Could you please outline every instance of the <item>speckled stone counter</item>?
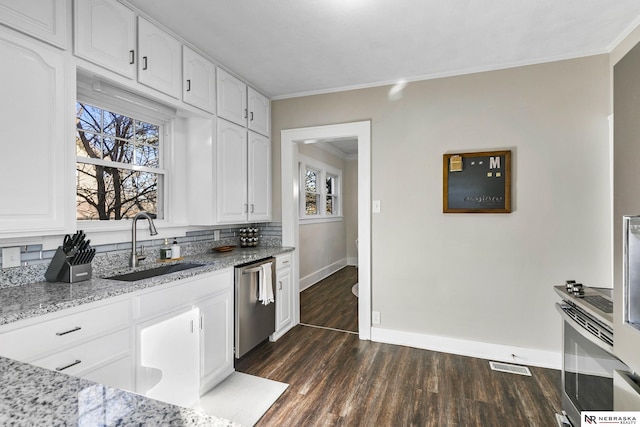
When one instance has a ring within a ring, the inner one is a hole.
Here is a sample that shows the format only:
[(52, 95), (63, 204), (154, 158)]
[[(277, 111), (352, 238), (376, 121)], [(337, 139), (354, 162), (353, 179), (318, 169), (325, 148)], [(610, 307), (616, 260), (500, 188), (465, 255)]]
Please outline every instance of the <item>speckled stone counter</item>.
[(84, 426), (88, 427), (117, 426), (181, 426), (234, 427), (239, 425), (227, 420), (208, 415), (202, 412), (161, 402), (142, 396), (27, 364), (0, 357), (0, 426)]
[[(268, 257), (292, 251), (294, 248), (282, 247), (237, 248), (231, 252), (220, 253), (212, 252), (193, 255), (185, 258), (183, 262), (190, 262), (203, 264), (204, 266), (133, 282), (126, 282), (101, 278), (97, 278), (73, 284), (58, 282), (53, 283), (45, 282), (40, 282), (0, 289), (0, 326), (20, 320), (42, 315), (120, 295), (190, 277), (205, 273), (232, 267)], [(132, 268), (114, 270), (101, 276), (107, 277), (132, 271)], [(135, 270), (152, 268), (166, 263), (145, 263)]]

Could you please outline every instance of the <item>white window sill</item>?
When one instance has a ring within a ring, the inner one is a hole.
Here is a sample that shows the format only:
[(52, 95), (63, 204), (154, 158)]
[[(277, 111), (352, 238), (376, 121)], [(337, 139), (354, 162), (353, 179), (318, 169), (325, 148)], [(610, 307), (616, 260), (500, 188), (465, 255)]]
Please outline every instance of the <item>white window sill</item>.
[(327, 216), (323, 217), (316, 217), (312, 218), (306, 217), (299, 218), (299, 224), (302, 225), (308, 224), (321, 223), (338, 222), (343, 220), (343, 216)]

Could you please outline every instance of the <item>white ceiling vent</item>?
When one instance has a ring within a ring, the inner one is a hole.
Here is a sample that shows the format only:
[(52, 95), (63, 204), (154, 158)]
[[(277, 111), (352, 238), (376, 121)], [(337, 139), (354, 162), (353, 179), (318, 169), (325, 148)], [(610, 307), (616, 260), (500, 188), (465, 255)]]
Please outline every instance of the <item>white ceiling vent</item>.
[(531, 376), (531, 372), (527, 367), (523, 366), (509, 364), (505, 363), (496, 362), (490, 361), (490, 366), (492, 370), (497, 371), (516, 374), (528, 376)]

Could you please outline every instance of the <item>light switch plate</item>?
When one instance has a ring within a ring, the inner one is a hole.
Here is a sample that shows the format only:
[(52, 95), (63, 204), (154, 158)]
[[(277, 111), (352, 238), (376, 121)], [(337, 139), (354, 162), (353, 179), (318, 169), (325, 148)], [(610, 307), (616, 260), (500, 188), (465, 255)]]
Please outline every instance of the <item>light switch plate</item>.
[(376, 311), (372, 311), (372, 324), (375, 325), (379, 325), (380, 323), (380, 312)]
[(11, 247), (7, 248), (2, 248), (2, 268), (19, 267), (21, 259), (20, 256), (20, 247)]
[(372, 207), (373, 214), (374, 213), (380, 213), (381, 211), (381, 204), (380, 200), (373, 200)]

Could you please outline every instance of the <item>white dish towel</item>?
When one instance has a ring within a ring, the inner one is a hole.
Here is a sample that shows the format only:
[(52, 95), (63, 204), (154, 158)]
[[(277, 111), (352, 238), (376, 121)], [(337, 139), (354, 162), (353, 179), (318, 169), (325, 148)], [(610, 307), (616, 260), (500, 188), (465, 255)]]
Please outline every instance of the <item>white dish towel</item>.
[(263, 305), (267, 305), (275, 301), (274, 299), (272, 279), (272, 263), (268, 263), (262, 264), (260, 273), (259, 274), (259, 288), (258, 301), (262, 302)]

